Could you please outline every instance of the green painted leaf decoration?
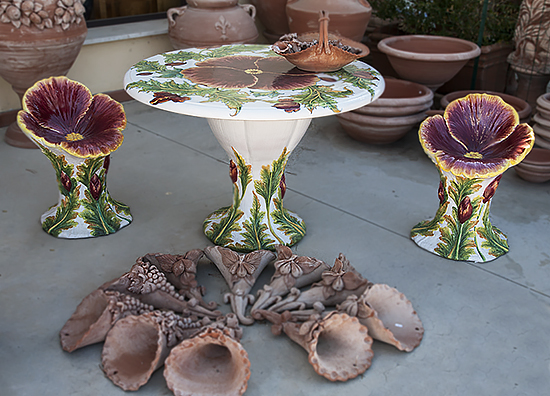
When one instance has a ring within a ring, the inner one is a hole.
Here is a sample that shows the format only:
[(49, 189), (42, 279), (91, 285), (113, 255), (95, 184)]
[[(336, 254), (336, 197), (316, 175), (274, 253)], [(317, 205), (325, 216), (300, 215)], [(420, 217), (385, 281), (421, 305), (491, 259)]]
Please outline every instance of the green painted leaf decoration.
[(358, 76), (353, 73), (357, 73), (366, 72), (366, 70), (358, 67), (354, 65), (348, 65), (343, 68), (333, 73), (339, 78), (348, 83), (349, 83), (358, 88), (367, 90), (373, 97), (375, 93), (374, 87), (375, 88), (379, 82), (380, 73), (373, 69), (369, 69), (368, 73), (372, 75), (374, 79), (369, 79)]
[[(120, 227), (121, 222), (116, 213), (111, 207), (107, 198), (108, 194), (105, 187), (105, 170), (103, 167), (104, 158), (99, 157), (86, 160), (83, 164), (77, 167), (78, 172), (77, 176), (79, 180), (86, 188), (84, 192), (85, 197), (81, 202), (84, 209), (80, 215), (90, 230), (92, 236), (101, 236), (110, 234), (116, 232)], [(91, 189), (92, 179), (96, 174), (102, 187), (97, 200), (92, 196)]]
[(301, 93), (292, 96), (292, 99), (296, 102), (304, 106), (311, 112), (318, 107), (328, 108), (338, 114), (340, 111), (337, 106), (336, 98), (341, 98), (349, 96), (354, 93), (350, 90), (346, 89), (343, 91), (337, 91), (327, 86), (320, 86), (314, 85), (299, 89)]
[(272, 215), (274, 223), (278, 225), (278, 229), (282, 231), (285, 235), (289, 237), (290, 241), (290, 245), (294, 244), (300, 240), (305, 236), (306, 232), (306, 227), (304, 222), (293, 216), (287, 210), (283, 208), (283, 203), (279, 193), (279, 198), (275, 198), (274, 201), (275, 209)]
[(165, 64), (181, 62), (185, 62), (189, 60), (193, 60), (200, 61), (210, 58), (211, 57), (201, 53), (194, 53), (187, 51), (177, 51), (179, 52), (166, 53), (162, 54)]
[(71, 229), (79, 224), (75, 220), (78, 215), (76, 211), (79, 206), (79, 202), (78, 198), (80, 189), (77, 185), (69, 195), (62, 199), (60, 204), (57, 208), (54, 216), (47, 217), (42, 223), (42, 229), (53, 236), (58, 237), (62, 231)]
[[(225, 246), (233, 243), (232, 234), (234, 232), (240, 232), (241, 228), (238, 221), (245, 213), (238, 209), (237, 210), (235, 205), (227, 207), (221, 208), (216, 211), (204, 222), (203, 227), (206, 236), (214, 243), (218, 245)], [(216, 223), (213, 222), (218, 219), (220, 219), (220, 221)], [(212, 228), (208, 229), (211, 224), (213, 224)]]
[(457, 180), (451, 182), (451, 185), (449, 189), (449, 195), (454, 202), (458, 206), (465, 196), (470, 195), (477, 191), (481, 188), (481, 179), (475, 178), (470, 178), (458, 177)]
[(240, 200), (242, 200), (248, 186), (252, 181), (251, 165), (247, 165), (243, 157), (232, 147), (232, 149), (235, 155), (239, 178), (241, 186), (241, 191)]
[(209, 88), (203, 90), (200, 96), (203, 96), (207, 98), (204, 102), (221, 102), (226, 105), (229, 109), (234, 110), (233, 116), (237, 115), (241, 111), (243, 104), (248, 103), (255, 102), (257, 99), (250, 98), (248, 94), (237, 89), (229, 89)]
[(481, 245), (484, 248), (488, 249), (488, 253), (494, 257), (498, 257), (508, 252), (509, 251), (509, 247), (505, 236), (499, 229), (492, 225), (489, 219), (489, 205), (487, 205), (482, 218), (483, 226), (478, 228), (477, 232), (480, 237), (484, 239)]
[[(41, 150), (51, 162), (56, 174), (56, 176), (58, 183), (58, 187), (61, 194), (67, 197), (73, 193), (72, 189), (75, 189), (77, 185), (76, 179), (73, 176), (73, 168), (67, 161), (63, 156), (59, 156), (55, 155), (52, 151), (41, 145), (39, 145)], [(65, 187), (62, 182), (62, 174), (65, 174), (70, 182), (71, 186), (71, 191), (67, 191)]]
[[(464, 261), (468, 260), (471, 255), (475, 253), (475, 246), (473, 228), (476, 221), (468, 221), (462, 224), (455, 220), (456, 216), (452, 217), (446, 214), (445, 219), (449, 225), (440, 229), (441, 233), (440, 242), (434, 250), (436, 253), (444, 257), (455, 260)], [(456, 211), (454, 207), (452, 211)]]
[(440, 205), (433, 219), (429, 220), (423, 221), (414, 226), (411, 231), (411, 237), (414, 237), (418, 235), (429, 236), (433, 236), (435, 230), (439, 229), (439, 222), (441, 222), (449, 204), (447, 201)]
[(237, 54), (239, 54), (244, 51), (258, 51), (266, 49), (265, 45), (247, 45), (239, 44), (241, 45), (222, 46), (217, 48), (204, 50), (200, 52), (200, 55), (207, 57), (213, 58), (217, 58)]
[(244, 239), (244, 244), (237, 244), (237, 249), (244, 251), (252, 251), (262, 249), (266, 249), (275, 250), (275, 241), (268, 236), (267, 232), (268, 228), (262, 221), (265, 216), (265, 212), (261, 211), (260, 201), (255, 193), (253, 193), (254, 196), (250, 216), (243, 224), (244, 232), (241, 234)]

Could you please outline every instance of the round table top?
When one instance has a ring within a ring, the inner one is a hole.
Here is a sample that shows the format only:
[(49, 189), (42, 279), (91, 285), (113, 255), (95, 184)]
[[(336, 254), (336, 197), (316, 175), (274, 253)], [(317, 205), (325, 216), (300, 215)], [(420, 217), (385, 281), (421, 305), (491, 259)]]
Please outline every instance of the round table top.
[(193, 49), (178, 50), (153, 56), (137, 63), (124, 76), (124, 86), (129, 95), (141, 102), (160, 109), (177, 113), (208, 118), (250, 120), (283, 120), (311, 118), (331, 115), (359, 108), (377, 99), (385, 89), (384, 80), (378, 71), (360, 61), (354, 61), (336, 72), (316, 73), (301, 71), (281, 56), (274, 53), (268, 45), (249, 45), (241, 44), (205, 49)]

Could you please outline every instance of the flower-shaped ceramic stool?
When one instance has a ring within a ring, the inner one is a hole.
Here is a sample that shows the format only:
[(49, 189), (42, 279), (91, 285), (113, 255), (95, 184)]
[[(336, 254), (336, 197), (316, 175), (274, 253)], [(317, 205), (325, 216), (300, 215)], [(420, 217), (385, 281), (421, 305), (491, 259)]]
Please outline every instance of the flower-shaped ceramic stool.
[(306, 227), (302, 218), (282, 207), (286, 188), (284, 171), (289, 155), (304, 135), (312, 118), (331, 115), (361, 107), (378, 98), (384, 90), (384, 81), (378, 72), (358, 60), (335, 72), (315, 73), (300, 71), (282, 57), (277, 55), (264, 45), (234, 45), (208, 49), (188, 49), (161, 54), (137, 63), (127, 73), (124, 80), (127, 92), (138, 101), (172, 112), (207, 118), (213, 133), (230, 158), (229, 171), (234, 193), (232, 205), (220, 209), (208, 216), (203, 225), (205, 234), (213, 243), (244, 252), (262, 249), (274, 249), (276, 245), (293, 245), (305, 235)]
[(122, 106), (107, 95), (99, 94), (93, 96), (83, 84), (61, 77), (52, 77), (38, 82), (26, 92), (23, 98), (23, 109), (18, 114), (17, 120), (21, 129), (42, 151), (52, 163), (55, 170), (59, 188), (59, 202), (41, 216), (42, 227), (48, 233), (59, 238), (83, 238), (101, 236), (110, 234), (129, 224), (132, 220), (129, 207), (111, 198), (106, 185), (106, 177), (110, 162), (110, 154), (122, 144), (123, 136), (121, 132), (126, 127), (126, 117)]
[(411, 237), (419, 246), (442, 257), (463, 261), (485, 262), (490, 261), (506, 253), (508, 249), (506, 236), (490, 223), (489, 216), (489, 206), (504, 171), (522, 161), (534, 145), (534, 135), (531, 127), (526, 124), (518, 124), (519, 118), (516, 111), (499, 97), (485, 94), (471, 94), (448, 104), (443, 116), (436, 115), (425, 120), (420, 126), (419, 137), (424, 150), (440, 170), (440, 181), (438, 195), (440, 204), (434, 219), (417, 224), (411, 231)]

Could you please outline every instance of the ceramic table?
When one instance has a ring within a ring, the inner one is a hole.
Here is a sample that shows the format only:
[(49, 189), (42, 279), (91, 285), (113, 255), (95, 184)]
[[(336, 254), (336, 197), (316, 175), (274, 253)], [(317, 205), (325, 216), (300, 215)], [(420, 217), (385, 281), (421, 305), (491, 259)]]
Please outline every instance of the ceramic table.
[(274, 249), (277, 244), (291, 246), (303, 238), (306, 228), (304, 221), (296, 214), (283, 207), (286, 184), (284, 172), (287, 159), (307, 130), (312, 118), (332, 115), (361, 107), (377, 99), (384, 91), (384, 81), (379, 72), (361, 61), (356, 61), (335, 72), (325, 73), (304, 72), (296, 68), (282, 57), (277, 55), (267, 45), (232, 45), (215, 48), (179, 50), (157, 55), (139, 62), (126, 73), (124, 80), (125, 89), (135, 100), (166, 111), (207, 118), (211, 130), (230, 158), (229, 172), (233, 187), (233, 205), (218, 209), (207, 217), (203, 225), (204, 233), (213, 243), (243, 252), (259, 249)]

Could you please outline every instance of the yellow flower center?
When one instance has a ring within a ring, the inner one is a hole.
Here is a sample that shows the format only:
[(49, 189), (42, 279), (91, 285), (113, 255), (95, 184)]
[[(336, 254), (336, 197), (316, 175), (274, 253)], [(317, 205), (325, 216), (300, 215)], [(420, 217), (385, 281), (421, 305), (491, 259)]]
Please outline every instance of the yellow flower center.
[(67, 141), (78, 141), (84, 139), (83, 135), (82, 135), (78, 133), (74, 133), (74, 132), (66, 135), (65, 137)]
[(247, 69), (246, 68), (245, 73), (254, 75), (255, 74), (262, 74), (263, 72), (262, 70), (258, 69)]
[(478, 152), (469, 152), (464, 155), (466, 158), (477, 159), (482, 159), (483, 157), (483, 155)]

